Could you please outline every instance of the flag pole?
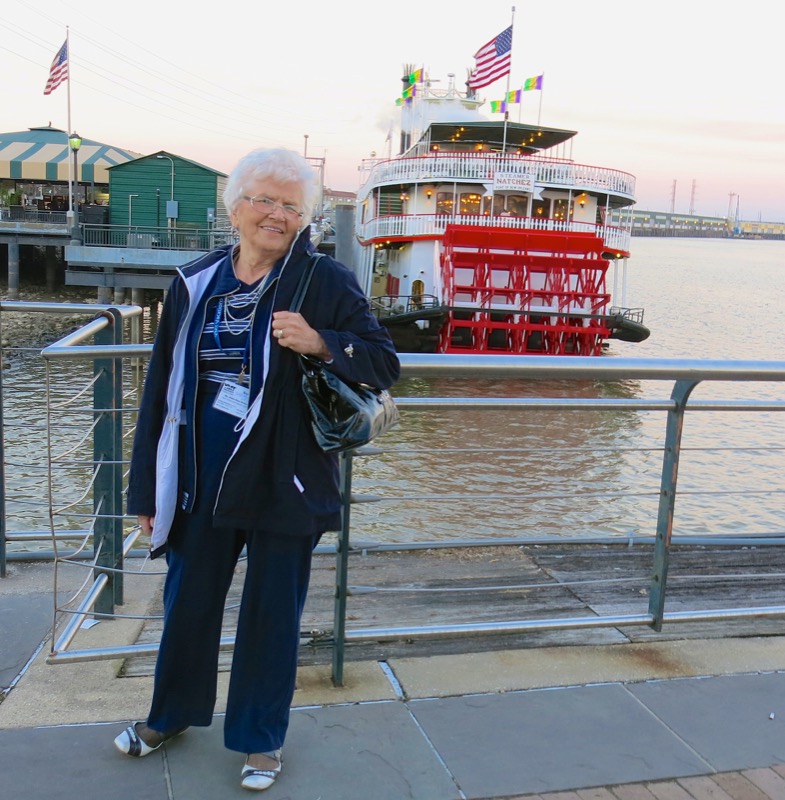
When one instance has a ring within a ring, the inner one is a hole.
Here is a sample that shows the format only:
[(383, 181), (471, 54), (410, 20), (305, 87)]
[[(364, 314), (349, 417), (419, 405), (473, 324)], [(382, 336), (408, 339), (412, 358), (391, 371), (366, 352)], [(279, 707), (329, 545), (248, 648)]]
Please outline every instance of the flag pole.
[[(507, 74), (504, 110), (503, 144), (502, 151), (503, 155), (506, 151), (507, 129), (509, 115), (508, 109), (509, 103), (510, 78), (512, 63), (512, 42), (511, 40), (510, 53), (510, 68)], [(511, 34), (514, 34), (514, 24), (515, 6), (512, 6), (511, 13)]]
[(70, 150), (70, 136), (72, 131), (71, 122), (71, 95), (70, 91), (72, 62), (71, 59), (70, 36), (70, 27), (66, 25), (66, 52), (68, 73), (66, 78), (67, 84), (67, 125), (66, 140), (68, 168), (68, 192), (69, 196), (68, 209), (70, 214), (73, 214), (74, 207), (73, 184), (74, 180)]
[(544, 90), (544, 70), (541, 74), (541, 80), (540, 93), (537, 124), (539, 128), (540, 125), (541, 114), (542, 106), (542, 98)]

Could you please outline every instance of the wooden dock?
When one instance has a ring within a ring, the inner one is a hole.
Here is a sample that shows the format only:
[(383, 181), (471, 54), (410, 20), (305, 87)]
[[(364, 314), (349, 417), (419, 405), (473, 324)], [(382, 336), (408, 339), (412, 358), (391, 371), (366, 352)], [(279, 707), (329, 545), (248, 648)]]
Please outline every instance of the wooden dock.
[[(650, 545), (619, 545), (537, 545), (356, 553), (350, 555), (347, 630), (358, 629), (641, 614), (646, 614), (654, 551)], [(784, 603), (785, 546), (691, 546), (675, 546), (671, 552), (665, 612), (776, 606)], [(438, 655), (563, 645), (610, 644), (674, 639), (785, 635), (785, 618), (761, 618), (666, 624), (660, 633), (647, 626), (608, 627), (478, 636), (349, 643), (346, 647), (346, 660), (381, 660), (392, 657)], [(335, 577), (335, 555), (316, 555), (302, 628), (301, 665), (331, 662)], [(223, 635), (234, 635), (244, 569), (241, 561), (227, 601)], [(154, 656), (127, 659), (122, 674), (129, 676), (151, 675), (154, 667)], [(161, 620), (151, 620), (145, 625), (138, 642), (159, 641)], [(220, 669), (228, 670), (232, 652), (221, 652)], [(151, 614), (162, 614), (160, 595), (152, 602)]]

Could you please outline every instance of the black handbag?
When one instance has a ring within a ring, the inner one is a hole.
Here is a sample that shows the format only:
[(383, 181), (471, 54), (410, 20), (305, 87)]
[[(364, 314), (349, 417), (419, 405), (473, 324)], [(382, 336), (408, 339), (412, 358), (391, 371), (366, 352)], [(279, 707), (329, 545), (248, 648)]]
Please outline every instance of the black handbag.
[[(358, 448), (390, 429), (399, 422), (399, 412), (389, 391), (364, 384), (346, 381), (326, 368), (322, 361), (300, 354), (298, 359), (302, 370), (302, 388), (311, 416), (311, 426), (318, 445), (326, 452), (339, 452)], [(298, 313), (305, 296), (315, 267), (322, 254), (316, 254), (311, 259), (302, 277), (289, 310)]]

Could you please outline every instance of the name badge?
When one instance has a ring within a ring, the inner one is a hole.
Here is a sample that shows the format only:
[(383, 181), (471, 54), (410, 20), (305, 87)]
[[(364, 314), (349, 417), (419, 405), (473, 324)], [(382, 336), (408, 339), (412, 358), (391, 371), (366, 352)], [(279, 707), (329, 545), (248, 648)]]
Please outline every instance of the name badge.
[(239, 418), (243, 418), (247, 412), (250, 393), (249, 387), (233, 381), (224, 382), (213, 404), (214, 408)]

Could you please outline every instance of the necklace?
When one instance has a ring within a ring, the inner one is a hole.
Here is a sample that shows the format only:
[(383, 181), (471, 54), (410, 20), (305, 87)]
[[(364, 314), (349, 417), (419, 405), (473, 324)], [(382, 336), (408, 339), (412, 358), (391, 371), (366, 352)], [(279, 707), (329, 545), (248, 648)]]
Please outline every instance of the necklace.
[(261, 286), (256, 288), (253, 292), (227, 296), (222, 300), (222, 319), (226, 330), (233, 335), (239, 335), (251, 329), (257, 308), (257, 303), (261, 293)]

